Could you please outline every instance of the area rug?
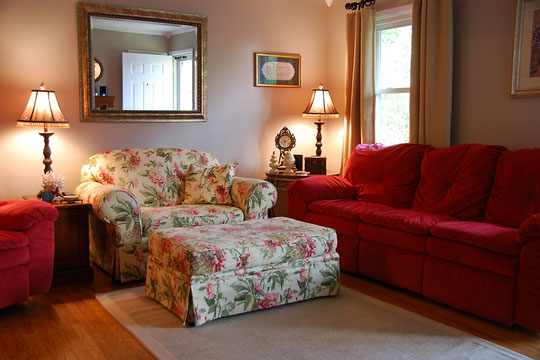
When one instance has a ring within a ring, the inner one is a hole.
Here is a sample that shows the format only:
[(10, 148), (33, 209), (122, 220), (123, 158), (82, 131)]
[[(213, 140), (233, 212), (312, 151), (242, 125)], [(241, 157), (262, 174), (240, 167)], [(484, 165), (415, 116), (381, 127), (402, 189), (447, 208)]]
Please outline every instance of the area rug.
[(143, 286), (96, 295), (99, 302), (153, 354), (159, 359), (334, 359), (483, 359), (530, 359), (525, 356), (452, 328), (346, 288), (342, 287), (338, 296), (314, 299), (270, 309), (219, 319), (198, 327), (184, 327), (177, 317), (157, 302), (145, 296)]

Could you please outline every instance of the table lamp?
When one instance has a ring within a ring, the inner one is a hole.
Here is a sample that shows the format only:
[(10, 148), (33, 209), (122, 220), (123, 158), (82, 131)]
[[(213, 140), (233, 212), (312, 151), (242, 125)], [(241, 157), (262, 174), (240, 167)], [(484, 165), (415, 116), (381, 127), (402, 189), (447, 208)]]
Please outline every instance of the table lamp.
[(47, 131), (50, 128), (69, 128), (69, 123), (65, 118), (58, 104), (56, 97), (55, 92), (51, 90), (45, 90), (44, 84), (42, 83), (39, 90), (32, 90), (31, 94), (25, 109), (17, 121), (17, 127), (33, 127), (44, 128), (44, 132), (39, 133), (44, 139), (44, 148), (43, 153), (44, 157), (43, 164), (45, 165), (44, 172), (45, 174), (52, 171), (51, 164), (52, 164), (51, 155), (51, 150), (49, 146), (49, 138), (55, 133)]
[(312, 95), (309, 103), (303, 113), (303, 117), (312, 118), (318, 118), (314, 123), (317, 125), (316, 146), (316, 156), (305, 157), (305, 170), (313, 174), (326, 174), (326, 158), (322, 156), (322, 137), (321, 128), (324, 123), (323, 119), (332, 118), (338, 118), (339, 114), (336, 109), (331, 98), (329, 91), (320, 84), (318, 89), (313, 89)]

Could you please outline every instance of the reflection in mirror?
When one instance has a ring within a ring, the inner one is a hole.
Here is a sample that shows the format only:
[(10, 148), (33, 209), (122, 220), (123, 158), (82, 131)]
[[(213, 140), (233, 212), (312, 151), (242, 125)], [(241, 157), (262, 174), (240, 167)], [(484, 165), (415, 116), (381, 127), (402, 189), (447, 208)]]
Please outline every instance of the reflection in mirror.
[(99, 121), (102, 117), (107, 121), (163, 121), (151, 119), (167, 119), (167, 121), (197, 121), (204, 120), (206, 103), (205, 69), (206, 61), (206, 17), (140, 9), (129, 9), (97, 4), (79, 3), (79, 25), (80, 37), (81, 73), (83, 120)]
[(196, 61), (193, 61), (197, 38), (197, 28), (193, 26), (170, 24), (160, 24), (154, 22), (104, 18), (95, 16), (91, 18), (91, 37), (93, 57), (101, 59), (102, 66), (110, 70), (94, 84), (94, 96), (116, 96), (114, 107), (124, 110), (195, 110), (197, 105), (193, 103), (193, 76), (196, 72)]

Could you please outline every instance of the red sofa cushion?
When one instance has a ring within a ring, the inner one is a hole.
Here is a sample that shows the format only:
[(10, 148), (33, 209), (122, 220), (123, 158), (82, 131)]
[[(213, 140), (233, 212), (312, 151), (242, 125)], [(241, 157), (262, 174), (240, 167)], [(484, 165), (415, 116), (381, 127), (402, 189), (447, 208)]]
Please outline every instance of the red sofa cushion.
[(0, 251), (5, 250), (19, 248), (24, 247), (28, 245), (29, 241), (28, 237), (22, 232), (18, 231), (4, 230), (0, 230)]
[(513, 151), (508, 151), (502, 154), (497, 165), (494, 184), (488, 201), (484, 221), (511, 226), (519, 226), (527, 217), (540, 212), (540, 162), (540, 148), (533, 149), (524, 149)]
[(459, 242), (434, 237), (430, 237), (426, 243), (427, 253), (429, 256), (472, 267), (489, 271), (512, 278), (516, 278), (519, 264), (519, 256), (505, 255)]
[(58, 210), (50, 204), (43, 201), (35, 200), (10, 200), (6, 201), (0, 201), (0, 229), (9, 230), (26, 230), (36, 223), (42, 220), (51, 220), (55, 221), (58, 217)]
[(358, 234), (362, 240), (368, 240), (372, 242), (393, 247), (393, 248), (405, 250), (417, 253), (426, 254), (426, 241), (429, 237), (426, 235), (421, 235), (400, 231), (402, 230), (393, 229), (386, 227), (364, 223), (360, 223), (358, 226)]
[(380, 204), (354, 200), (341, 200), (322, 200), (313, 202), (308, 205), (308, 209), (312, 212), (332, 215), (351, 220), (360, 220), (361, 214), (373, 208), (386, 208), (391, 209), (390, 207)]
[(410, 208), (415, 194), (420, 176), (420, 167), (426, 146), (414, 144), (400, 144), (386, 147), (381, 144), (358, 144), (347, 161), (344, 173), (344, 177), (351, 182), (355, 188), (359, 200), (387, 205), (398, 208)]
[(439, 223), (431, 228), (431, 232), (434, 236), (452, 240), (468, 244), (481, 248), (504, 254), (513, 255), (519, 255), (524, 239), (519, 236), (518, 228), (511, 228), (495, 224), (475, 222), (454, 221), (450, 222)]
[(454, 221), (456, 219), (450, 216), (437, 214), (404, 209), (385, 209), (371, 208), (362, 213), (361, 216), (362, 221), (371, 224), (378, 225), (410, 233), (422, 235), (429, 235), (431, 227), (440, 222)]
[(506, 148), (499, 146), (472, 144), (464, 144), (445, 148), (427, 149), (421, 167), (421, 177), (412, 207), (413, 210), (450, 215), (462, 220), (480, 221), (482, 219), (488, 197), (493, 183), (496, 165), (499, 156)]

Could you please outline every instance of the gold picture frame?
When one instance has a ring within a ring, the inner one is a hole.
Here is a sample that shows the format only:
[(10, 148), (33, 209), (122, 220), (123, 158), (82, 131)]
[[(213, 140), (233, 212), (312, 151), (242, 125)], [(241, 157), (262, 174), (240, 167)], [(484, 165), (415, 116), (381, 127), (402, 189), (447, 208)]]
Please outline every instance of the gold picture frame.
[(301, 88), (301, 56), (297, 54), (271, 53), (265, 52), (254, 52), (254, 86), (259, 87), (292, 87)]
[(512, 72), (511, 96), (516, 97), (540, 96), (540, 1), (515, 0), (515, 25)]

